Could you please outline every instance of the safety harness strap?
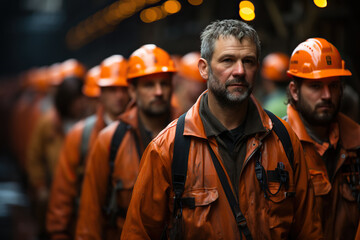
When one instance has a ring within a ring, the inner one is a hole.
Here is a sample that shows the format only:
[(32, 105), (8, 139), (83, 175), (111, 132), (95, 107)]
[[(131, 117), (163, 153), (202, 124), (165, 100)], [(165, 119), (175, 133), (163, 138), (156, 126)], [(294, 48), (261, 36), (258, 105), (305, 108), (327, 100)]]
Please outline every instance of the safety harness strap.
[(177, 123), (174, 144), (173, 158), (172, 169), (172, 176), (173, 188), (175, 196), (174, 203), (174, 217), (181, 218), (182, 210), (182, 204), (181, 197), (184, 191), (187, 172), (188, 159), (191, 137), (183, 135), (184, 130), (185, 118), (186, 112), (180, 116)]
[(116, 156), (120, 145), (127, 131), (132, 131), (134, 135), (137, 150), (140, 160), (141, 155), (139, 143), (138, 139), (134, 131), (131, 130), (131, 126), (124, 122), (120, 121), (115, 131), (111, 141), (109, 157), (109, 166), (108, 185), (107, 196), (106, 200), (105, 213), (109, 216), (111, 225), (115, 227), (116, 221), (116, 217), (120, 215), (124, 215), (123, 210), (118, 208), (116, 199), (117, 191), (122, 188), (122, 183), (119, 179), (115, 185), (115, 187), (112, 183), (112, 178), (114, 170)]
[[(93, 129), (95, 125), (97, 119), (97, 115), (91, 115), (84, 120), (84, 126), (81, 138), (79, 153), (80, 153), (80, 157), (77, 171), (78, 187), (78, 196), (82, 195), (81, 194), (81, 188), (83, 180), (84, 174), (85, 160), (89, 150), (89, 146), (90, 136)], [(78, 207), (79, 202), (79, 198), (76, 198), (76, 207)]]
[(252, 238), (251, 233), (247, 225), (246, 220), (240, 209), (239, 204), (232, 191), (228, 181), (225, 173), (219, 161), (211, 147), (209, 143), (208, 144), (208, 148), (210, 152), (212, 160), (223, 188), (224, 191), (229, 203), (234, 216), (241, 234), (242, 232), (247, 240), (251, 240)]
[(292, 168), (294, 168), (293, 164), (294, 158), (294, 154), (290, 137), (288, 132), (286, 128), (282, 122), (271, 112), (267, 110), (265, 110), (265, 111), (270, 118), (273, 123), (273, 129), (276, 134), (279, 138), (283, 146), (285, 152), (287, 156), (289, 162)]
[(82, 166), (85, 160), (85, 158), (88, 152), (90, 137), (93, 128), (94, 128), (97, 118), (97, 116), (95, 115), (91, 115), (85, 119), (84, 128), (82, 134), (81, 142), (80, 147), (80, 166)]

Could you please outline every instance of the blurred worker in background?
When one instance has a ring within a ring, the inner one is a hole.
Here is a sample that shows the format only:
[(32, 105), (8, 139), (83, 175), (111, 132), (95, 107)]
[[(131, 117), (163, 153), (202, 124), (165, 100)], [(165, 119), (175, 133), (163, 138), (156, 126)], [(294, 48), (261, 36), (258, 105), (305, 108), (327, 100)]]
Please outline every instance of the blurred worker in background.
[(178, 72), (174, 77), (174, 92), (172, 98), (172, 105), (178, 107), (176, 108), (180, 111), (179, 114), (180, 115), (185, 112), (195, 103), (197, 99), (203, 91), (207, 88), (205, 80), (201, 76), (198, 69), (198, 61), (200, 58), (200, 52), (191, 52), (186, 54), (178, 61), (177, 68)]
[(351, 76), (351, 72), (345, 68), (345, 64), (335, 46), (321, 38), (311, 38), (297, 45), (292, 54), (288, 73), (292, 78), (289, 87), (289, 104), (287, 108), (287, 120), (302, 142), (311, 179), (313, 183), (316, 197), (316, 210), (321, 217), (325, 239), (354, 239), (359, 221), (360, 195), (360, 126), (348, 117), (339, 112), (340, 105), (343, 92), (343, 77)]
[[(198, 65), (201, 76), (207, 80), (208, 89), (188, 112), (172, 123), (149, 144), (142, 157), (141, 169), (134, 188), (121, 239), (169, 239), (204, 239), (321, 239), (321, 228), (319, 218), (313, 212), (314, 196), (312, 186), (309, 181), (306, 164), (300, 142), (289, 126), (274, 115), (264, 111), (252, 95), (252, 91), (259, 66), (260, 46), (258, 35), (252, 27), (240, 20), (227, 20), (216, 21), (207, 26), (201, 35), (201, 57)], [(287, 142), (291, 147), (294, 154), (292, 158), (287, 157), (287, 151), (279, 140), (281, 136), (274, 128), (275, 124), (288, 134)]]
[(97, 113), (99, 105), (99, 98), (101, 90), (98, 84), (100, 77), (100, 67), (101, 66), (97, 65), (88, 70), (85, 77), (85, 83), (83, 86), (82, 91), (83, 95), (87, 98), (87, 107), (86, 111), (88, 112), (84, 113), (88, 116), (90, 116)]
[(79, 62), (73, 59), (61, 63), (61, 79), (54, 96), (54, 106), (48, 109), (39, 119), (32, 133), (27, 151), (27, 169), (30, 187), (32, 191), (38, 223), (40, 238), (44, 238), (45, 232), (45, 216), (49, 191), (54, 172), (65, 135), (75, 122), (81, 119), (84, 113), (84, 98), (81, 92), (85, 70), (84, 66)]
[(86, 79), (83, 89), (83, 93), (89, 98), (98, 99), (99, 103), (97, 113), (86, 118), (77, 123), (67, 134), (61, 151), (52, 186), (47, 213), (46, 225), (49, 239), (74, 239), (78, 206), (84, 171), (90, 151), (100, 130), (114, 121), (125, 110), (130, 98), (127, 89), (126, 73), (127, 69), (127, 61), (120, 55), (113, 55), (102, 61), (101, 66), (95, 66), (87, 72)]
[(277, 52), (268, 54), (263, 60), (262, 63), (261, 73), (262, 79), (261, 86), (265, 96), (262, 101), (263, 103), (263, 108), (270, 111), (276, 115), (281, 118), (286, 115), (286, 104), (287, 100), (286, 89), (289, 82), (289, 78), (286, 73), (288, 69), (289, 63), (289, 57), (283, 53)]
[(27, 150), (32, 133), (40, 116), (46, 113), (53, 103), (49, 96), (54, 92), (50, 91), (52, 82), (50, 76), (50, 69), (46, 67), (39, 68), (33, 68), (21, 75), (21, 87), (23, 88), (18, 99), (15, 104), (11, 116), (11, 131), (10, 138), (12, 151), (17, 159), (21, 168), (26, 175), (27, 171), (26, 167), (27, 163)]
[(152, 44), (148, 44), (141, 47), (132, 53), (129, 59), (127, 78), (129, 85), (129, 92), (134, 104), (124, 113), (119, 117), (120, 121), (115, 122), (100, 132), (89, 157), (85, 173), (81, 197), (76, 233), (76, 239), (119, 239), (124, 222), (133, 187), (139, 171), (141, 155), (148, 144), (175, 116), (171, 115), (173, 111), (170, 104), (172, 89), (172, 77), (176, 70), (169, 54), (162, 49)]

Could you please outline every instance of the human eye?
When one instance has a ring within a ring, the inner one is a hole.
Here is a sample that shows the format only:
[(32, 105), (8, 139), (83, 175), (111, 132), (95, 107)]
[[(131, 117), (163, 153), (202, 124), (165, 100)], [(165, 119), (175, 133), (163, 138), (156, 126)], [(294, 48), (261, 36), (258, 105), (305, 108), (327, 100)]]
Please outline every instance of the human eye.
[(322, 85), (321, 83), (315, 82), (310, 84), (309, 83), (309, 87), (316, 90), (319, 89), (321, 89)]
[(154, 86), (154, 83), (152, 81), (149, 81), (145, 82), (143, 86), (146, 88), (150, 88)]
[(243, 59), (243, 64), (249, 65), (253, 66), (251, 65), (255, 65), (255, 61), (256, 62), (254, 58), (247, 58)]
[(332, 89), (336, 89), (340, 88), (340, 84), (341, 86), (340, 82), (333, 82), (331, 83), (330, 83), (329, 87)]

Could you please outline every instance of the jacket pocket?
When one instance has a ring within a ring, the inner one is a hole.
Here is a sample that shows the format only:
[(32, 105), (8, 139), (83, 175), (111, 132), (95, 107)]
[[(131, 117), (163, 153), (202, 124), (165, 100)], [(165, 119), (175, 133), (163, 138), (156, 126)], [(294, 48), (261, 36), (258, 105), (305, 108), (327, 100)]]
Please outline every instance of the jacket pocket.
[(272, 231), (279, 231), (286, 233), (291, 226), (292, 221), (292, 217), (294, 213), (294, 207), (295, 193), (294, 186), (291, 182), (289, 185), (289, 188), (286, 190), (284, 186), (280, 187), (280, 183), (276, 182), (269, 182), (269, 191), (273, 194), (268, 194), (268, 198), (269, 210), (268, 212), (269, 216), (268, 220), (269, 222), (269, 226)]
[(216, 188), (204, 188), (200, 189), (193, 189), (190, 191), (184, 192), (182, 199), (183, 198), (194, 199), (194, 207), (205, 206), (210, 204), (214, 202), (218, 199), (218, 192)]
[(322, 171), (315, 170), (313, 169), (309, 169), (310, 176), (314, 187), (315, 196), (319, 196), (328, 194), (331, 189), (331, 184), (325, 175), (326, 174)]
[(289, 188), (286, 190), (284, 185), (279, 183), (280, 182), (269, 182), (268, 185), (268, 189), (270, 193), (268, 194), (269, 198), (270, 201), (276, 203), (280, 203), (289, 198), (291, 199), (295, 196), (295, 192), (293, 184), (289, 184)]
[(182, 199), (194, 199), (190, 202), (193, 202), (193, 206), (189, 206), (183, 203), (183, 215), (182, 220), (184, 228), (184, 239), (219, 239), (218, 235), (221, 233), (219, 227), (213, 225), (213, 214), (215, 214), (214, 209), (216, 208), (216, 204), (219, 197), (218, 190), (215, 188), (203, 188), (199, 189), (193, 189), (189, 191), (184, 192)]

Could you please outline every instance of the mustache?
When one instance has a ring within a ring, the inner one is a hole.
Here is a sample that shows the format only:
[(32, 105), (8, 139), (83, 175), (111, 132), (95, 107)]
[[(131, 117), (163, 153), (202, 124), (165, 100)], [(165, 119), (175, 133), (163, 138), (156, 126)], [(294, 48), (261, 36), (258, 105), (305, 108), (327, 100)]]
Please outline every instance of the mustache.
[(316, 104), (315, 108), (316, 107), (317, 108), (324, 107), (328, 107), (335, 108), (335, 105), (330, 101), (323, 101), (323, 102)]
[(156, 102), (166, 102), (166, 100), (162, 97), (155, 97), (154, 99), (150, 101), (150, 104), (152, 104)]
[(225, 87), (227, 87), (233, 84), (241, 84), (245, 86), (245, 87), (249, 87), (249, 83), (243, 78), (237, 78), (230, 80), (225, 83)]

